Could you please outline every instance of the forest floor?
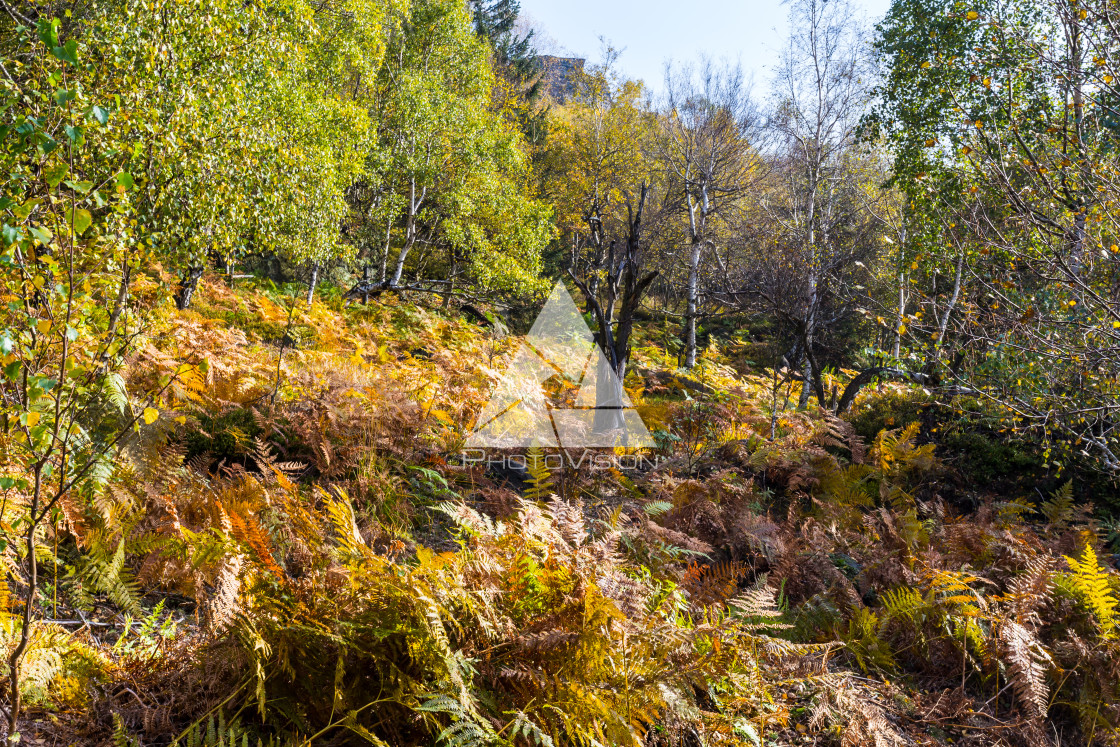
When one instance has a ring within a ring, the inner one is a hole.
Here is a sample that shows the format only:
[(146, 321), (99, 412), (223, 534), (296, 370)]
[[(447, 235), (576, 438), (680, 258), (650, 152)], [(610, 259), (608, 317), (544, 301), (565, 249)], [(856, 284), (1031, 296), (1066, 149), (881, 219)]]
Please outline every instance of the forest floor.
[(22, 739), (29, 744), (434, 744), (1084, 745), (1120, 741), (1120, 575), (1112, 565), (1109, 527), (1058, 478), (1044, 490), (1006, 480), (978, 486), (963, 457), (930, 440), (928, 394), (895, 383), (869, 388), (844, 419), (814, 406), (798, 410), (796, 386), (745, 360), (749, 339), (714, 340), (694, 371), (680, 372), (657, 327), (640, 330), (626, 390), (657, 443), (654, 468), (548, 469), (548, 461), (513, 469), (459, 464), (465, 438), (519, 342), (444, 309), (395, 296), (344, 308), (336, 292), (311, 306), (254, 280), (233, 289), (208, 276), (189, 311), (153, 308), (143, 347), (124, 373), (129, 392), (149, 391), (170, 376), (156, 422), (130, 443), (96, 500), (68, 504), (44, 541), (45, 586), (38, 623), (25, 674), (32, 706)]

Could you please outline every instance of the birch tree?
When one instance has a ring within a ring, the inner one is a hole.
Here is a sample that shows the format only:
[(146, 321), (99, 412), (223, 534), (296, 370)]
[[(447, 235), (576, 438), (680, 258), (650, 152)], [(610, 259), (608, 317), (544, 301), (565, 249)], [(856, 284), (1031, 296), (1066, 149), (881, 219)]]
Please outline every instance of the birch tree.
[(843, 1), (797, 0), (791, 5), (790, 20), (791, 33), (781, 60), (774, 87), (776, 91), (771, 123), (776, 136), (778, 157), (783, 166), (784, 197), (769, 209), (772, 217), (795, 242), (796, 263), (804, 280), (794, 296), (786, 300), (796, 314), (803, 381), (799, 406), (807, 404), (814, 381), (822, 398), (816, 348), (822, 323), (822, 304), (830, 274), (847, 253), (837, 244), (843, 198), (852, 169), (852, 157), (859, 120), (867, 100), (867, 68), (864, 36), (850, 6)]
[(757, 180), (760, 170), (760, 160), (756, 142), (759, 120), (740, 67), (719, 67), (708, 61), (697, 70), (687, 67), (668, 69), (666, 79), (666, 110), (661, 119), (660, 156), (669, 186), (670, 194), (684, 223), (683, 232), (685, 243), (683, 247), (685, 312), (682, 332), (683, 366), (690, 369), (697, 361), (697, 324), (703, 313), (705, 257), (727, 273), (720, 254), (721, 230), (737, 203)]

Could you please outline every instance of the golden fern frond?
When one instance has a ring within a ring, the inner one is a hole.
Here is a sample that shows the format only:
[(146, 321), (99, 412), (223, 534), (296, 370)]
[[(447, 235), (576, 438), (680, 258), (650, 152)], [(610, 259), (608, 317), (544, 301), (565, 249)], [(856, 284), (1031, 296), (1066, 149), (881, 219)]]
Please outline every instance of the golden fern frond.
[(339, 537), (340, 544), (346, 552), (355, 555), (361, 555), (368, 549), (357, 525), (353, 508), (348, 497), (344, 491), (338, 489), (339, 496), (335, 498), (321, 488), (316, 488), (325, 502), (331, 521)]
[(1085, 604), (1095, 616), (1105, 637), (1111, 637), (1117, 624), (1116, 618), (1118, 601), (1112, 591), (1109, 571), (1100, 565), (1095, 551), (1091, 544), (1086, 544), (1080, 560), (1064, 556), (1073, 572), (1070, 580)]
[(525, 494), (527, 500), (539, 502), (547, 499), (555, 490), (551, 471), (547, 466), (543, 452), (540, 448), (535, 446), (528, 449), (527, 454), (526, 466), (529, 474), (528, 485)]

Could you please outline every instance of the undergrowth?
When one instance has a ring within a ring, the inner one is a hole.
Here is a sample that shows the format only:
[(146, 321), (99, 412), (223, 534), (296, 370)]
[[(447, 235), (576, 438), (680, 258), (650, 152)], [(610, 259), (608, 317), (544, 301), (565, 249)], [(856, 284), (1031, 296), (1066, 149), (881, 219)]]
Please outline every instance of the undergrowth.
[[(638, 348), (627, 388), (658, 444), (656, 468), (627, 471), (557, 468), (534, 449), (524, 474), (455, 466), (452, 459), (517, 344), (446, 311), (390, 299), (348, 309), (206, 283), (194, 311), (162, 314), (114, 395), (118, 399), (188, 362), (196, 365), (166, 389), (157, 425), (126, 442), (93, 499), (64, 499), (34, 546), (45, 582), (38, 604), (47, 621), (35, 624), (21, 676), (34, 721), (23, 738), (113, 745), (422, 745), (976, 744), (1117, 744), (1120, 707), (1120, 576), (1111, 565), (1108, 530), (1074, 496), (1074, 484), (1020, 494), (974, 495), (969, 509), (946, 493), (960, 478), (951, 459), (920, 435), (920, 412), (900, 385), (866, 396), (849, 422), (816, 410), (773, 409), (772, 383), (712, 351), (686, 379), (675, 372), (673, 354), (652, 346)], [(0, 589), (0, 637), (9, 649), (19, 635), (13, 602), (25, 566), (11, 525), (23, 496), (8, 488), (0, 506), (5, 582)], [(305, 332), (295, 345), (272, 333), (290, 317)]]

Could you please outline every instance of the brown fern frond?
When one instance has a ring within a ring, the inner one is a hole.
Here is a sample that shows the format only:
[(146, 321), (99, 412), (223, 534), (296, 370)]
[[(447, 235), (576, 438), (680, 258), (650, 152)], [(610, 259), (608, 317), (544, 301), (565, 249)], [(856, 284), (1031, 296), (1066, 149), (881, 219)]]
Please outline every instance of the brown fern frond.
[(240, 609), (239, 598), (241, 587), (240, 575), (243, 564), (242, 556), (233, 555), (226, 558), (219, 567), (215, 580), (214, 590), (205, 604), (205, 617), (208, 629), (214, 633), (221, 632), (234, 620)]
[(1032, 718), (1040, 719), (1045, 717), (1048, 708), (1049, 690), (1046, 681), (1047, 666), (1053, 664), (1052, 658), (1035, 633), (1020, 623), (1011, 620), (1000, 623), (998, 636), (1011, 673), (1011, 682), (1019, 699), (1026, 707)]

